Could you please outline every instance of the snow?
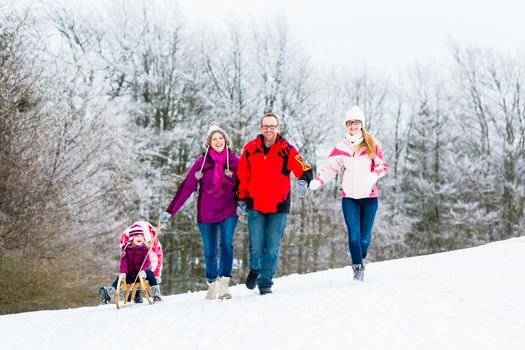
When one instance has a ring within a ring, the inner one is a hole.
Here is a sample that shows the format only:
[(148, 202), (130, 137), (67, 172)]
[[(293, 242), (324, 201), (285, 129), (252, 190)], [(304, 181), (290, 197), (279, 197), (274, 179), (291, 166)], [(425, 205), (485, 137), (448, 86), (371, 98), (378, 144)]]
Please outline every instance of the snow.
[(437, 254), (367, 264), (365, 283), (353, 282), (350, 267), (302, 275), (291, 275), (276, 279), (272, 294), (263, 296), (240, 285), (231, 288), (233, 299), (226, 301), (204, 301), (204, 291), (164, 297), (164, 302), (152, 306), (144, 304), (121, 310), (112, 305), (53, 311), (42, 311), (0, 316), (0, 349), (58, 349), (65, 348), (88, 349), (121, 349), (125, 347), (151, 349), (343, 349), (522, 349), (525, 343), (525, 281), (523, 274), (525, 255), (525, 236), (473, 248)]

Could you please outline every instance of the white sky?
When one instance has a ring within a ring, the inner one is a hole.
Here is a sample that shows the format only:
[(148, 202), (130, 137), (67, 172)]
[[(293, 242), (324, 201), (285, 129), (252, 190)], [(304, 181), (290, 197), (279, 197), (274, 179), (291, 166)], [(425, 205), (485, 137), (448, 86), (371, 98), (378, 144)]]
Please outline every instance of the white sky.
[(525, 47), (525, 22), (522, 17), (525, 12), (525, 0), (431, 0), (326, 0), (320, 1), (296, 0), (179, 0), (183, 11), (191, 24), (211, 23), (230, 15), (243, 17), (252, 16), (260, 18), (284, 14), (292, 31), (315, 62), (324, 63), (365, 64), (376, 71), (392, 72), (414, 63), (437, 63), (446, 53), (448, 39), (453, 39), (463, 43), (485, 46), (511, 52)]
[[(157, 305), (140, 304), (118, 311), (114, 304), (65, 310), (33, 312), (0, 316), (0, 348), (51, 350), (61, 349), (92, 350), (142, 349), (146, 350), (187, 349), (239, 350), (244, 349), (309, 350), (339, 349), (394, 350), (491, 349), (522, 350), (525, 342), (525, 280), (523, 276), (523, 258), (525, 251), (525, 236), (473, 248), (437, 254), (367, 264), (364, 283), (352, 281), (352, 268), (348, 267), (301, 275), (296, 274), (275, 279), (273, 294), (262, 296), (240, 284), (230, 288), (233, 298), (226, 301), (205, 301), (203, 291), (164, 297), (164, 302)], [(92, 300), (97, 299), (96, 288)]]

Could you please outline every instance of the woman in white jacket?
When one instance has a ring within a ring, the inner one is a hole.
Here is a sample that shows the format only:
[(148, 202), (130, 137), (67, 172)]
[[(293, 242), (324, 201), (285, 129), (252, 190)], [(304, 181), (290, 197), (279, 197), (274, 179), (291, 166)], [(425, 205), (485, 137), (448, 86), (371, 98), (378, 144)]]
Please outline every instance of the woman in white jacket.
[(354, 105), (346, 114), (344, 120), (347, 131), (346, 136), (334, 148), (323, 166), (318, 172), (316, 179), (311, 181), (309, 186), (310, 190), (317, 190), (336, 175), (341, 167), (344, 166), (342, 177), (342, 210), (348, 230), (348, 242), (354, 274), (354, 280), (363, 281), (365, 267), (363, 260), (367, 255), (372, 233), (373, 226), (378, 206), (377, 180), (388, 172), (388, 168), (378, 143), (373, 136), (364, 129), (365, 117), (360, 107)]

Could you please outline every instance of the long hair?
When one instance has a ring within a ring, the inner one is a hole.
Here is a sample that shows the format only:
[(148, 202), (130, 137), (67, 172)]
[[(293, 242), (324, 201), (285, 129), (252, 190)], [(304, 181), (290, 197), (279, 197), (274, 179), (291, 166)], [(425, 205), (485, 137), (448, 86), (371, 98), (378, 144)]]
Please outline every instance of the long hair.
[(363, 137), (363, 142), (357, 147), (358, 149), (363, 148), (361, 147), (366, 148), (366, 150), (367, 154), (370, 159), (374, 159), (376, 156), (376, 146), (379, 144), (377, 140), (368, 132), (363, 128), (361, 130)]

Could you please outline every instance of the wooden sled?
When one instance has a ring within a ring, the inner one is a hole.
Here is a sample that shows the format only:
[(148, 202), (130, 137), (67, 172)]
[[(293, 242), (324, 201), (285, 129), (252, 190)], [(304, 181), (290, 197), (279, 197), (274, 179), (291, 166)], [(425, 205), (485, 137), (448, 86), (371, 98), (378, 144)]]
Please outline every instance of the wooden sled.
[[(141, 288), (143, 296), (147, 299), (150, 305), (155, 303), (152, 296), (152, 291), (148, 281), (144, 279), (139, 277), (139, 281), (135, 283), (129, 284), (126, 283), (126, 280), (119, 276), (117, 284), (117, 288), (115, 292), (115, 297), (117, 309), (128, 307), (134, 304), (134, 299), (138, 289)], [(130, 302), (127, 301), (130, 300)]]

